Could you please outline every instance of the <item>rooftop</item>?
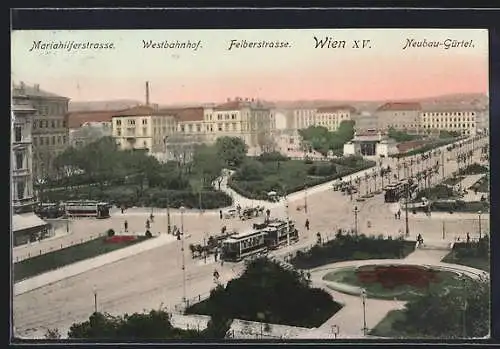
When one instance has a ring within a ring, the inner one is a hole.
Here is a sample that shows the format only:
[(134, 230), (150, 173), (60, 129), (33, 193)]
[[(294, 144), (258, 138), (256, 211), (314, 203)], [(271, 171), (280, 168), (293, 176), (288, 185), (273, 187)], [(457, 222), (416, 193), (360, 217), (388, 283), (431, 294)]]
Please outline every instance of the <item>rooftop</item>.
[(264, 109), (262, 108), (267, 108), (261, 101), (253, 99), (245, 98), (247, 99), (237, 98), (233, 100), (228, 99), (226, 103), (219, 104), (213, 107), (215, 111), (220, 111), (239, 110), (243, 108), (259, 108)]
[(418, 111), (422, 109), (421, 105), (420, 103), (412, 102), (390, 102), (381, 106), (376, 110), (379, 111)]
[(68, 113), (68, 128), (72, 129), (81, 127), (84, 123), (93, 122), (109, 122), (112, 120), (112, 116), (122, 111), (81, 111), (79, 112), (72, 112)]
[(158, 112), (166, 115), (173, 115), (177, 121), (182, 122), (204, 121), (204, 107), (189, 107), (188, 108), (174, 109), (163, 109)]
[(439, 104), (427, 105), (423, 105), (422, 110), (422, 112), (457, 112), (476, 111), (480, 111), (483, 109), (478, 106), (467, 103), (457, 103), (455, 104)]
[(40, 85), (36, 84), (32, 86), (28, 85), (23, 82), (18, 83), (20, 84), (13, 84), (12, 93), (13, 97), (20, 96), (36, 97), (43, 98), (50, 98), (65, 99), (69, 100), (69, 98), (62, 96), (40, 89)]
[(328, 113), (340, 111), (348, 111), (352, 113), (355, 113), (356, 111), (357, 110), (353, 107), (349, 105), (340, 105), (336, 106), (329, 106), (321, 107), (317, 108), (317, 113)]

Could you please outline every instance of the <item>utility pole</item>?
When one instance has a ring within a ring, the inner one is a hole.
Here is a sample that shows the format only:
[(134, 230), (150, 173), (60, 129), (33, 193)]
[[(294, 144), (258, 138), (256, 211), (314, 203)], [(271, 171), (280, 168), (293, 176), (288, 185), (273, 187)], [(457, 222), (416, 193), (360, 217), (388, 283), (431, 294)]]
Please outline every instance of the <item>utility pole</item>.
[(169, 195), (167, 191), (167, 233), (170, 234), (171, 234), (171, 223), (170, 210), (169, 199)]
[(202, 197), (203, 181), (203, 174), (201, 178), (200, 177), (200, 182), (199, 199), (199, 204), (200, 214), (201, 214), (203, 209), (202, 206)]
[(289, 206), (288, 197), (285, 192), (285, 205), (287, 225), (287, 246), (290, 246), (290, 225), (289, 210)]
[(184, 236), (185, 238), (184, 231), (184, 212), (185, 208), (182, 206), (180, 207), (181, 215), (181, 230), (180, 234), (182, 235), (181, 238), (181, 244), (182, 262), (183, 282), (183, 302), (186, 308), (187, 307), (186, 290), (186, 275), (184, 245)]
[(354, 215), (355, 221), (354, 219), (355, 227), (355, 235), (358, 235), (358, 213), (359, 211), (357, 206), (355, 206), (354, 209)]
[(411, 182), (409, 180), (407, 184), (406, 182), (406, 189), (405, 208), (405, 233), (406, 237), (409, 237), (410, 235), (409, 226), (408, 207), (409, 191)]
[(444, 155), (444, 150), (445, 149), (441, 150), (441, 161), (442, 175), (443, 181), (445, 177), (445, 171), (444, 162), (445, 156), (444, 158), (445, 153)]
[(307, 216), (308, 211), (307, 196), (307, 190), (308, 188), (306, 183), (305, 187), (304, 196), (304, 209)]

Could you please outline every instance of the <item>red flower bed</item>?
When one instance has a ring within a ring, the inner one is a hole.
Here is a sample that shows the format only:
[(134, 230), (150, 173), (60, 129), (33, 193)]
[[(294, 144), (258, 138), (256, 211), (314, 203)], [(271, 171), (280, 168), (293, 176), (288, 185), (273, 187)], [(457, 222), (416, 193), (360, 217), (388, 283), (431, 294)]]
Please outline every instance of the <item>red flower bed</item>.
[(129, 242), (137, 240), (138, 237), (137, 236), (129, 235), (113, 235), (115, 236), (107, 237), (105, 240), (106, 243), (120, 243)]
[(438, 275), (437, 277), (438, 271), (419, 266), (405, 265), (398, 266), (396, 265), (389, 265), (385, 266), (364, 266), (357, 269), (356, 274), (359, 281), (366, 284), (369, 283), (380, 283), (385, 288), (392, 289), (398, 286), (408, 285), (419, 288), (427, 288), (432, 283), (439, 282)]

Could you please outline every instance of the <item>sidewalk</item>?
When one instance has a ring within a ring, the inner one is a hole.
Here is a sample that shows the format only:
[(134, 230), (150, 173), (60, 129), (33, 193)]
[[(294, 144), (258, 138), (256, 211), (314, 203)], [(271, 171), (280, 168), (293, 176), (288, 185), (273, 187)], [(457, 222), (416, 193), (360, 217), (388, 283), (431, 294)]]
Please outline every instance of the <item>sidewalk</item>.
[(175, 236), (165, 234), (160, 236), (131, 246), (98, 256), (94, 258), (81, 261), (23, 280), (14, 284), (14, 296), (16, 296), (64, 279), (81, 274), (90, 270), (95, 269), (144, 252), (172, 242), (176, 241)]

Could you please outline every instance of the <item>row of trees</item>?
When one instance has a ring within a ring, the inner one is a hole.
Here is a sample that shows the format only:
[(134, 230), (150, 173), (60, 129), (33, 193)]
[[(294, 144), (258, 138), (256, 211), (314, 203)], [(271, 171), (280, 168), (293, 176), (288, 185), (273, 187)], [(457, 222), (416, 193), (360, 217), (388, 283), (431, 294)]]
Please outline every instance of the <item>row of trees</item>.
[(337, 130), (333, 132), (328, 131), (327, 127), (319, 126), (311, 126), (306, 129), (299, 130), (299, 133), (305, 143), (311, 147), (311, 148), (325, 156), (327, 155), (330, 150), (334, 151), (338, 151), (342, 150), (344, 144), (352, 139), (354, 135), (354, 121), (350, 120), (341, 122)]

